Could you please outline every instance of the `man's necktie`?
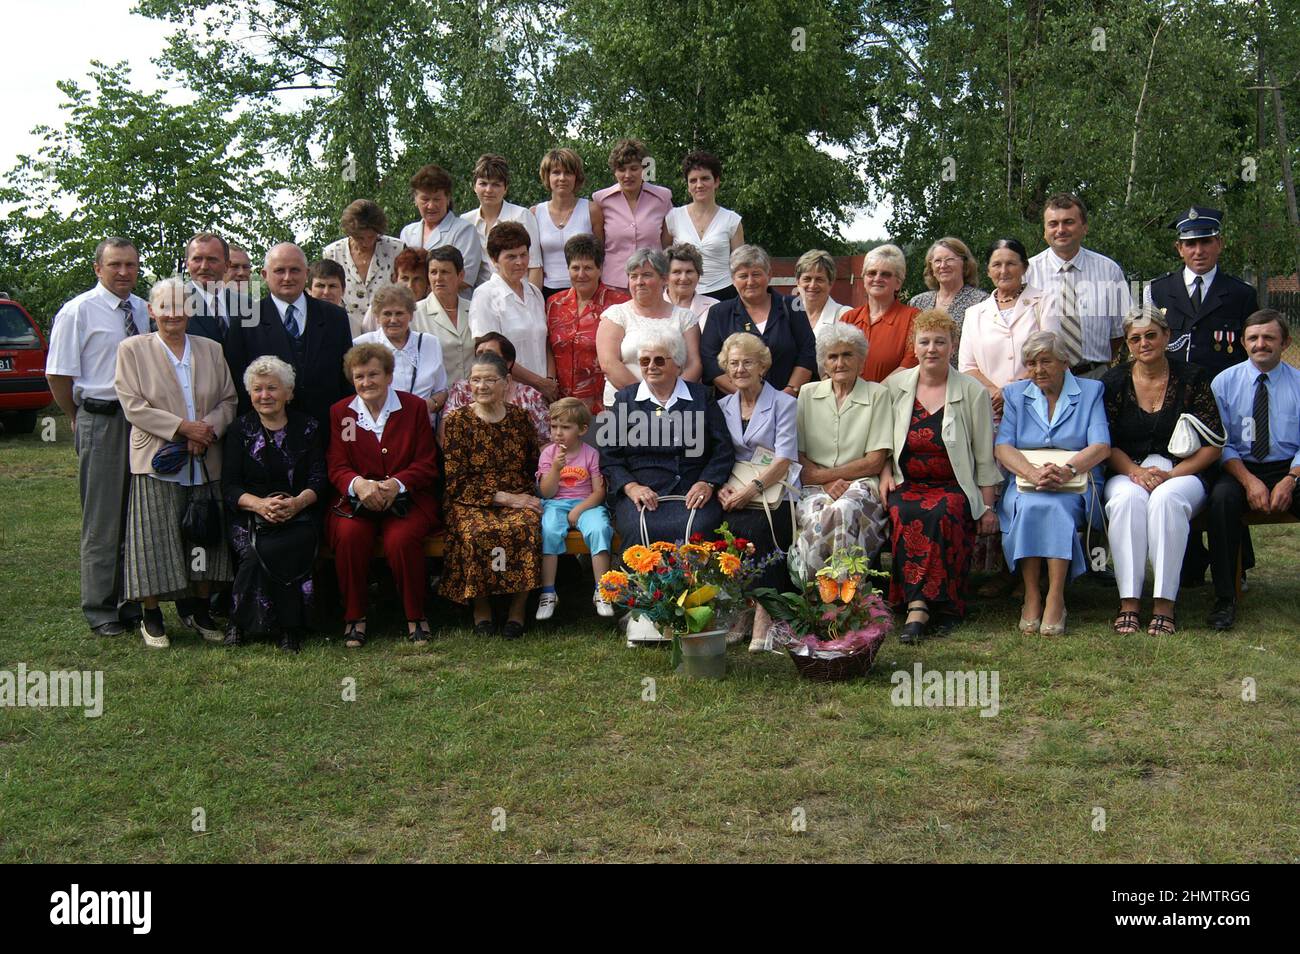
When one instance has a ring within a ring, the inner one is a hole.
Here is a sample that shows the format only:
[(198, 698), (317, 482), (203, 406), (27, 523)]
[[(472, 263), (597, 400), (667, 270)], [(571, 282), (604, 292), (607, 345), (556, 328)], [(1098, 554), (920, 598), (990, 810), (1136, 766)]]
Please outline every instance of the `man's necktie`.
[(123, 313), (124, 327), (125, 333), (128, 338), (138, 334), (138, 329), (135, 320), (134, 311), (129, 301), (125, 301), (119, 306)]
[(1069, 365), (1073, 367), (1082, 361), (1082, 333), (1078, 309), (1077, 292), (1074, 282), (1074, 265), (1068, 262), (1061, 270), (1061, 305), (1060, 328), (1064, 346), (1069, 353)]
[(284, 325), (291, 338), (296, 341), (300, 336), (300, 334), (296, 319), (296, 310), (294, 305), (291, 304), (287, 306), (284, 316)]
[(1269, 400), (1267, 387), (1268, 379), (1266, 374), (1260, 373), (1257, 379), (1253, 405), (1254, 437), (1251, 447), (1251, 454), (1257, 462), (1264, 462), (1270, 451), (1269, 410)]
[(1191, 303), (1193, 307), (1194, 314), (1198, 314), (1201, 308), (1203, 299), (1203, 277), (1198, 275), (1194, 280), (1194, 291), (1191, 297)]

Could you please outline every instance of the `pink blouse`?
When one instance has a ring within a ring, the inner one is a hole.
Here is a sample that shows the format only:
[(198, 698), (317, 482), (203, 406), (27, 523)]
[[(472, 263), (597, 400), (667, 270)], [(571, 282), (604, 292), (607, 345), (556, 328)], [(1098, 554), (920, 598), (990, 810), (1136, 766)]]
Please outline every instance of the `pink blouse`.
[(1001, 313), (995, 295), (968, 307), (961, 328), (957, 370), (967, 373), (975, 369), (1000, 388), (1027, 375), (1021, 356), (1021, 350), (1028, 336), (1035, 331), (1059, 331), (1059, 322), (1045, 314), (1049, 309), (1048, 295), (1032, 286), (1025, 286), (1020, 296), (1006, 316)]
[(602, 281), (611, 287), (625, 290), (628, 286), (625, 268), (628, 259), (635, 250), (642, 248), (662, 250), (662, 231), (665, 218), (673, 207), (672, 193), (668, 188), (644, 181), (634, 213), (617, 184), (595, 192), (591, 198), (601, 209), (604, 215), (605, 257), (602, 273)]

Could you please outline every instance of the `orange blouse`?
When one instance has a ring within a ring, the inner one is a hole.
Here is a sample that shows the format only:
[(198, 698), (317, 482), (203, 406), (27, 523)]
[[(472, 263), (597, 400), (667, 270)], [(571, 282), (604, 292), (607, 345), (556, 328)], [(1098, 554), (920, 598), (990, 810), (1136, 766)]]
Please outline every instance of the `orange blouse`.
[(898, 301), (874, 324), (870, 320), (870, 304), (847, 312), (841, 316), (840, 321), (852, 324), (861, 330), (869, 342), (869, 350), (861, 375), (865, 380), (880, 383), (896, 369), (915, 367), (918, 363), (913, 346), (913, 322), (920, 309)]

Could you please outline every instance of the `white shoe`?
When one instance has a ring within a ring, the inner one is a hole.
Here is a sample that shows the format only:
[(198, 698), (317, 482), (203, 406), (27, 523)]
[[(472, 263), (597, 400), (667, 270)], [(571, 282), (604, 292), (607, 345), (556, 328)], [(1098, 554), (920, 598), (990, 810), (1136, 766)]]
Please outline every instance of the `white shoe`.
[(615, 614), (613, 605), (608, 601), (602, 598), (598, 590), (593, 596), (593, 600), (598, 616), (608, 618), (612, 618)]
[(538, 608), (534, 619), (540, 621), (549, 620), (554, 614), (555, 608), (558, 603), (558, 596), (554, 593), (543, 593), (540, 597)]

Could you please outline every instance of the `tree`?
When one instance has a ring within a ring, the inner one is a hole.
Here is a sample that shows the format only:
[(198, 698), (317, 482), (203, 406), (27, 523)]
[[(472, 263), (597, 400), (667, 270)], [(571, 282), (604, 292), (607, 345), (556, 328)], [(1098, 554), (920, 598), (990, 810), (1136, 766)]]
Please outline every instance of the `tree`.
[(137, 243), (145, 272), (160, 277), (176, 273), (182, 264), (185, 241), (198, 230), (214, 230), (255, 249), (282, 232), (269, 202), (276, 182), (260, 170), (260, 156), (240, 140), (239, 125), (225, 118), (230, 102), (203, 98), (184, 106), (170, 106), (160, 93), (145, 94), (131, 88), (129, 68), (94, 62), (88, 87), (69, 80), (57, 84), (67, 98), (61, 107), (69, 115), (64, 128), (37, 127), (44, 141), (34, 156), (21, 156), (0, 190), (0, 202), (13, 206), (2, 222), (5, 254), (0, 261), (0, 283), (22, 296), (29, 309), (47, 323), (64, 300), (94, 284), (92, 262), (94, 245), (106, 235), (121, 235)]

